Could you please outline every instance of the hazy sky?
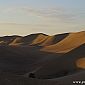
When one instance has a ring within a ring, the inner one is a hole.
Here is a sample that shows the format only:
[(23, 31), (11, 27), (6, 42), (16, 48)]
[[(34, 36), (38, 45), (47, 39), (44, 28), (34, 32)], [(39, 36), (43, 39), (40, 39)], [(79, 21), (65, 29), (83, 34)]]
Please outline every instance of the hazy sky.
[(49, 34), (55, 34), (65, 32), (79, 31), (84, 30), (85, 32), (85, 0), (0, 0), (0, 35), (10, 35), (14, 34), (25, 35), (32, 33), (41, 32)]

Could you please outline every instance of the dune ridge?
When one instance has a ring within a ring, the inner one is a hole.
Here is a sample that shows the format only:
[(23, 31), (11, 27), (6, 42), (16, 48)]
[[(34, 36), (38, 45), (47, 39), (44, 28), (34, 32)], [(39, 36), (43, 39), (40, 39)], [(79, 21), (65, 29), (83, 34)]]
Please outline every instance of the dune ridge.
[(47, 46), (41, 49), (41, 51), (52, 52), (61, 53), (65, 53), (71, 51), (73, 49), (74, 49), (79, 46), (85, 43), (85, 32), (78, 32), (76, 33), (71, 33), (65, 38), (58, 43), (53, 45)]
[(34, 39), (30, 45), (38, 45), (46, 40), (49, 36), (41, 34), (36, 38)]
[(69, 35), (69, 33), (65, 33), (63, 34), (59, 34), (51, 36), (48, 37), (47, 40), (46, 40), (39, 46), (49, 46), (55, 44), (59, 42)]

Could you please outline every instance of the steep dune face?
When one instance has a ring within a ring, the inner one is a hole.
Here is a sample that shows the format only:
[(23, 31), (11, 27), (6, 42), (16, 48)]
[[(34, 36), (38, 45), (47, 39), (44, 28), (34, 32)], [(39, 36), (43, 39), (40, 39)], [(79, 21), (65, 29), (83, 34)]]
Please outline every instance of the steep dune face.
[(39, 46), (47, 46), (52, 45), (57, 43), (69, 35), (69, 33), (64, 33), (66, 34), (60, 34), (52, 36), (48, 36), (48, 38)]
[(9, 46), (18, 46), (22, 44), (22, 42), (20, 42), (22, 38), (20, 37), (15, 38), (10, 44), (9, 42)]
[(41, 51), (52, 52), (61, 53), (65, 53), (71, 51), (73, 49), (74, 49), (79, 46), (85, 43), (85, 32), (78, 32), (76, 33), (70, 33), (69, 36), (68, 36), (58, 43), (53, 45), (47, 46), (42, 49), (41, 50)]
[(52, 36), (47, 35), (43, 34), (38, 35), (38, 37), (34, 39), (32, 43), (29, 45), (33, 45), (44, 46), (42, 47), (52, 45), (57, 43), (63, 39), (67, 36), (68, 36), (69, 33), (64, 33), (66, 34), (60, 34)]
[(52, 44), (53, 42), (53, 40), (54, 36), (48, 36), (46, 40), (39, 45), (42, 46), (48, 46)]
[(46, 35), (42, 33), (35, 33), (37, 34), (32, 34), (27, 36), (23, 36), (25, 37), (15, 35), (13, 36), (8, 36), (0, 37), (0, 45), (7, 45), (12, 46), (10, 45), (14, 46), (13, 45), (17, 46), (20, 45), (21, 46), (26, 45), (30, 46), (28, 45), (34, 45), (38, 44), (42, 42), (46, 39), (48, 35)]
[[(23, 43), (23, 45), (33, 45), (38, 43), (39, 42), (37, 41), (42, 42), (38, 40), (42, 40), (40, 38), (44, 39), (45, 36), (48, 36), (42, 33), (35, 33), (37, 34), (33, 34), (23, 37), (22, 41)], [(38, 38), (38, 39), (37, 40), (37, 38)]]
[(38, 45), (45, 41), (48, 37), (49, 36), (41, 34), (37, 36), (37, 39), (36, 37), (30, 45)]
[(15, 35), (13, 36), (8, 36), (0, 37), (0, 45), (8, 45), (12, 42), (18, 37), (21, 37), (16, 35)]

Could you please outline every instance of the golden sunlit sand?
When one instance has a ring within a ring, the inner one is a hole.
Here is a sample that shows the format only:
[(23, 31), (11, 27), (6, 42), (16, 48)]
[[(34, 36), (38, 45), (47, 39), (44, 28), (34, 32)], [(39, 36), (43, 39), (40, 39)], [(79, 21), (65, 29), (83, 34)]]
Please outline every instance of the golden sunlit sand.
[(53, 45), (47, 46), (40, 50), (43, 51), (51, 52), (62, 53), (66, 53), (74, 49), (82, 44), (84, 44), (85, 42), (85, 32), (83, 31), (84, 32), (71, 33), (64, 39), (60, 41), (60, 42)]
[(76, 63), (77, 67), (84, 69), (85, 69), (85, 58), (81, 58), (77, 60)]
[(33, 42), (29, 45), (34, 45), (39, 44), (43, 42), (47, 39), (48, 36), (41, 34), (37, 37), (37, 38), (33, 40)]
[(16, 37), (18, 38), (14, 39), (10, 44), (9, 42), (9, 46), (10, 46), (17, 45), (15, 46), (22, 44), (21, 42), (20, 42), (22, 38)]

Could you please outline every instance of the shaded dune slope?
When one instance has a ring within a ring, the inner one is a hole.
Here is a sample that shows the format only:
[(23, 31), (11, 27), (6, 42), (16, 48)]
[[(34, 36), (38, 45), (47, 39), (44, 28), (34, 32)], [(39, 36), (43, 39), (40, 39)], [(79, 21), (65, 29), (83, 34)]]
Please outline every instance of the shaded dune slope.
[[(16, 45), (14, 46), (18, 45), (22, 45), (20, 46), (27, 45), (32, 45), (30, 44), (34, 45), (39, 43), (44, 40), (45, 37), (49, 35), (47, 35), (42, 33), (37, 33), (35, 34), (31, 34), (27, 36), (22, 36), (24, 37), (15, 35), (13, 36), (8, 36), (0, 37), (0, 45)], [(41, 40), (41, 41), (40, 42), (40, 40)]]
[[(35, 33), (37, 34), (32, 34), (24, 37), (22, 41), (23, 42), (25, 43), (22, 45), (33, 45), (38, 44), (43, 41), (39, 38), (45, 39), (44, 38), (45, 36), (49, 36), (48, 35), (41, 33)], [(41, 41), (40, 42), (40, 40), (41, 40)], [(34, 41), (34, 42), (33, 43), (33, 41)]]
[(12, 42), (17, 38), (21, 38), (21, 36), (13, 35), (15, 36), (8, 36), (0, 37), (0, 45), (8, 45)]
[(48, 53), (44, 52), (40, 52), (39, 49), (35, 47), (35, 48), (24, 46), (26, 47), (20, 47), (6, 46), (0, 46), (0, 71), (6, 72), (8, 72), (6, 71), (11, 72), (19, 74), (17, 73), (21, 74), (19, 73), (23, 74), (27, 72), (29, 72), (39, 67), (44, 64), (45, 61), (49, 61), (49, 59), (50, 59), (56, 56), (56, 57), (62, 55), (60, 54)]
[[(82, 71), (77, 72), (71, 75), (65, 76), (60, 78), (50, 79), (43, 79), (45, 80), (41, 79), (29, 79), (28, 82), (29, 80), (29, 85), (36, 85), (34, 84), (39, 85), (82, 85), (80, 84), (74, 84), (73, 81), (78, 81), (78, 80), (82, 82), (83, 80), (84, 82), (85, 76), (85, 71), (82, 70)], [(84, 85), (84, 83), (82, 84)], [(36, 84), (36, 82), (37, 82), (37, 83)]]
[(13, 45), (11, 46), (15, 45), (13, 46), (19, 46), (17, 45), (22, 46), (26, 45), (33, 46), (44, 46), (42, 47), (52, 45), (57, 43), (69, 35), (69, 33), (61, 34), (56, 35), (52, 36), (47, 35), (42, 33), (35, 33), (37, 34), (32, 34), (27, 36), (21, 37), (23, 36), (8, 36), (0, 37), (0, 45)]
[(77, 67), (76, 61), (78, 60), (76, 59), (83, 58), (85, 55), (85, 44), (84, 44), (79, 47), (69, 52), (70, 53), (65, 54), (62, 56), (56, 58), (56, 57), (52, 59), (47, 62), (45, 62), (47, 63), (40, 68), (40, 69), (33, 73), (36, 77), (37, 78), (42, 78), (40, 79), (47, 78), (47, 79), (52, 78), (59, 77), (74, 73), (75, 72), (79, 69), (81, 68)]

